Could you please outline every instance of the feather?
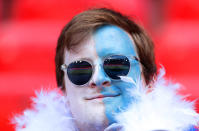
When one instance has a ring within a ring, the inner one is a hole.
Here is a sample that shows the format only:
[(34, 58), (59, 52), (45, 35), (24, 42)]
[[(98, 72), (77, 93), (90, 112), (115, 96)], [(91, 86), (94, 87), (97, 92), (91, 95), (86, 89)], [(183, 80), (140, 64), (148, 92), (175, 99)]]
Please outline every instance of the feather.
[[(153, 84), (153, 88), (152, 91), (148, 92), (148, 87), (143, 84), (140, 79), (134, 81), (128, 77), (121, 77), (121, 80), (134, 84), (133, 85), (137, 87), (129, 90), (132, 96), (137, 99), (137, 102), (131, 103), (128, 109), (120, 113), (115, 115), (118, 122), (111, 125), (105, 130), (108, 131), (114, 130), (118, 128), (123, 131), (149, 131), (158, 130), (181, 131), (185, 131), (192, 126), (197, 126), (199, 122), (199, 116), (194, 109), (194, 102), (185, 101), (185, 97), (176, 93), (181, 88), (181, 84), (174, 84), (164, 79), (165, 72), (162, 68), (156, 80)], [(12, 121), (12, 123), (16, 125), (16, 131), (78, 131), (67, 104), (67, 98), (59, 93), (59, 89), (55, 89), (50, 91), (44, 91), (36, 92), (36, 97), (32, 99), (33, 102), (32, 109), (28, 109), (24, 111), (22, 115), (16, 115)]]
[(57, 91), (59, 90), (53, 90), (49, 92), (41, 90), (40, 93), (36, 92), (36, 97), (32, 99), (33, 102), (32, 109), (28, 109), (23, 112), (23, 115), (17, 115), (12, 121), (12, 123), (16, 125), (16, 131), (77, 131), (77, 129), (75, 125), (74, 126), (74, 121), (68, 108), (66, 103), (67, 103), (66, 99)]
[(133, 84), (137, 84), (135, 90), (132, 90), (131, 94), (135, 97), (135, 95), (138, 102), (134, 103), (132, 103), (130, 107), (125, 111), (121, 113), (116, 115), (116, 117), (119, 123), (123, 125), (124, 129), (122, 130), (127, 131), (150, 131), (157, 130), (180, 131), (185, 131), (185, 129), (189, 129), (191, 125), (192, 126), (197, 126), (197, 125), (199, 121), (199, 116), (194, 109), (194, 102), (191, 102), (185, 101), (185, 97), (178, 94), (177, 93), (181, 86), (180, 84), (174, 84), (165, 80), (163, 76), (164, 76), (165, 72), (164, 69), (161, 69), (156, 81), (154, 83), (153, 89), (152, 91), (148, 93), (147, 91), (147, 87), (146, 87), (140, 82), (132, 82), (131, 78), (122, 78)]

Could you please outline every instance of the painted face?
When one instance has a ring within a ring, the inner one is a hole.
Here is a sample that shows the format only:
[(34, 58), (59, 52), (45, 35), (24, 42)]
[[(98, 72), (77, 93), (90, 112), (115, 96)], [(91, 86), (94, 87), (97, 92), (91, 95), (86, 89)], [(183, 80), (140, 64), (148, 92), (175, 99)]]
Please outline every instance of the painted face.
[[(106, 126), (115, 122), (114, 115), (127, 108), (129, 104), (134, 102), (134, 98), (130, 95), (128, 90), (135, 88), (134, 85), (124, 82), (125, 81), (111, 79), (105, 72), (103, 68), (103, 61), (107, 56), (114, 55), (121, 55), (129, 57), (132, 56), (137, 56), (133, 41), (128, 33), (116, 26), (108, 25), (99, 28), (86, 40), (80, 44), (80, 46), (73, 52), (66, 51), (65, 58), (65, 62), (67, 65), (73, 61), (85, 59), (93, 64), (94, 71), (92, 76), (90, 80), (85, 86), (80, 86), (74, 85), (68, 78), (65, 74), (65, 79), (66, 95), (68, 99), (70, 108), (73, 115), (76, 120), (78, 127), (83, 127), (89, 128), (93, 130), (103, 130)], [(141, 77), (141, 72), (139, 63), (135, 60), (129, 59), (131, 65), (130, 70), (127, 76), (135, 80)], [(112, 95), (116, 95), (113, 97), (105, 97)], [(97, 127), (97, 129), (92, 129), (92, 127)]]

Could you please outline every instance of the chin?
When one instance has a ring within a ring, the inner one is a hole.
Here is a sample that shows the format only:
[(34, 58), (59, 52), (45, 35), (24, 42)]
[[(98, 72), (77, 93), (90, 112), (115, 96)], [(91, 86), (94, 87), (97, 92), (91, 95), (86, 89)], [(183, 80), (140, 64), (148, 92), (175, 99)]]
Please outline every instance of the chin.
[(99, 100), (95, 101), (86, 101), (82, 100), (84, 101), (76, 101), (71, 103), (70, 101), (70, 106), (71, 112), (80, 131), (88, 131), (88, 129), (94, 131), (101, 131), (105, 129), (108, 125), (108, 121), (105, 114), (105, 107), (102, 101)]

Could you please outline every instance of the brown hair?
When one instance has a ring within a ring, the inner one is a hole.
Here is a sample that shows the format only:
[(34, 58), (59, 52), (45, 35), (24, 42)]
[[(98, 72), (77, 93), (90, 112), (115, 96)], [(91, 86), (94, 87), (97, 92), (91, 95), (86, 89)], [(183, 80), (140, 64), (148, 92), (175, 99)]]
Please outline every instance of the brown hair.
[(55, 61), (56, 67), (56, 75), (57, 85), (63, 87), (62, 89), (64, 90), (64, 73), (60, 68), (64, 61), (64, 53), (66, 49), (69, 50), (73, 49), (75, 47), (81, 43), (81, 41), (85, 39), (88, 35), (90, 33), (100, 26), (109, 24), (111, 25), (115, 25), (123, 29), (130, 34), (133, 39), (135, 43), (136, 48), (140, 61), (142, 64), (142, 68), (145, 80), (148, 85), (150, 81), (151, 81), (153, 76), (156, 74), (157, 70), (156, 63), (155, 65), (154, 47), (153, 43), (144, 30), (138, 25), (127, 17), (123, 15), (118, 12), (105, 8), (100, 8), (96, 9), (91, 9), (83, 12), (75, 16), (63, 29), (59, 37), (57, 46), (56, 51)]

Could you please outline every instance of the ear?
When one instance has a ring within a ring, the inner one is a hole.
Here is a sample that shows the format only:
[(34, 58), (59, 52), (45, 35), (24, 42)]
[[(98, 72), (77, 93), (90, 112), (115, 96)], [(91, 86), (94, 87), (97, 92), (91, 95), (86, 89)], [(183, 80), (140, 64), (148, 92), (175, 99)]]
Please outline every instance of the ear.
[(157, 79), (155, 75), (154, 75), (152, 79), (150, 81), (147, 86), (148, 88), (148, 89), (147, 93), (151, 93), (149, 92), (153, 91), (154, 87), (154, 84)]
[(65, 82), (64, 77), (65, 77), (64, 75), (62, 82), (62, 86), (60, 86), (61, 91), (65, 94), (67, 94), (66, 91)]
[(66, 92), (65, 86), (58, 86), (58, 87), (62, 92), (63, 93), (65, 94)]
[(141, 81), (144, 87), (147, 85), (145, 77), (143, 71), (142, 67), (140, 67), (141, 71)]

